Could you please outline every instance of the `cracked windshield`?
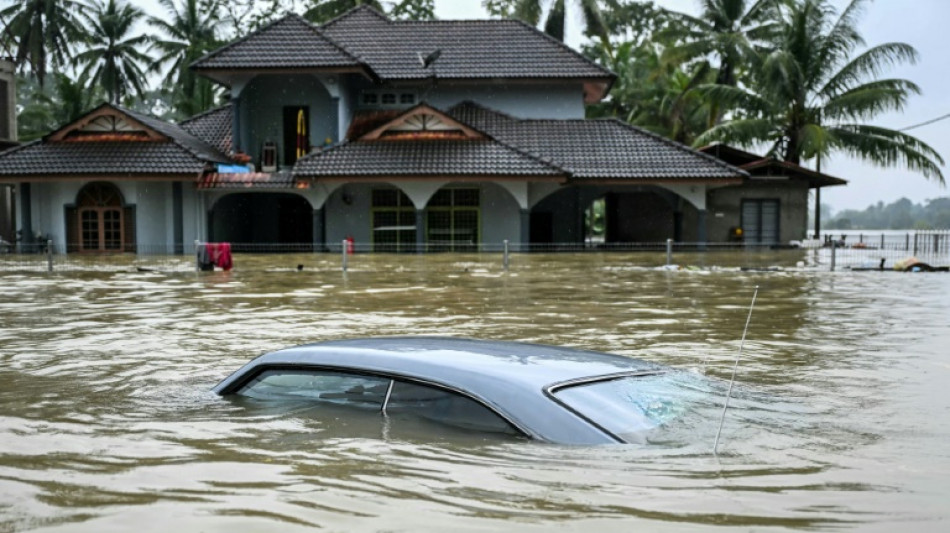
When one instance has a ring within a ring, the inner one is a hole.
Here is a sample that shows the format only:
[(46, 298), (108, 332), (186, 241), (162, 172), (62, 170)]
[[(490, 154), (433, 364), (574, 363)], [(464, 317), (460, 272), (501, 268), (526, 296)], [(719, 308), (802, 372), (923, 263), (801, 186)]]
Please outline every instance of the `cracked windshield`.
[(950, 105), (943, 96), (950, 65), (943, 28), (950, 6), (939, 0), (920, 0), (916, 10), (885, 0), (0, 0), (0, 532), (203, 531), (633, 531), (943, 531), (950, 516), (950, 393), (950, 199), (945, 188)]

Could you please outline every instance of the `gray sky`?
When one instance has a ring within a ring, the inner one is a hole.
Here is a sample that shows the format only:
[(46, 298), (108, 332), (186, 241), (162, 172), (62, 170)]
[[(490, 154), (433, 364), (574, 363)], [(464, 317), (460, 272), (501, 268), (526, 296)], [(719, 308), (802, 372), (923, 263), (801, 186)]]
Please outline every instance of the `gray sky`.
[[(876, 125), (899, 129), (920, 123), (950, 113), (950, 54), (947, 50), (947, 23), (950, 19), (950, 0), (877, 0), (871, 4), (860, 23), (860, 31), (870, 46), (893, 41), (906, 42), (917, 48), (921, 58), (918, 64), (893, 69), (884, 76), (906, 78), (918, 84), (924, 93), (920, 96), (912, 98), (904, 112), (881, 115)], [(888, 203), (905, 196), (915, 202), (950, 195), (950, 191), (918, 174), (900, 169), (882, 169), (837, 154), (829, 160), (823, 161), (823, 171), (850, 181), (849, 186), (824, 189), (821, 201), (832, 206), (835, 211), (851, 208), (862, 209), (879, 201)], [(436, 15), (443, 19), (485, 18), (486, 14), (479, 0), (436, 0)], [(909, 132), (930, 145), (950, 161), (950, 118)], [(699, 0), (655, 0), (664, 7), (684, 12), (697, 13)], [(577, 48), (582, 39), (576, 23), (569, 21), (567, 43)], [(132, 0), (152, 15), (161, 13), (157, 0)], [(944, 172), (950, 181), (950, 168), (944, 166)], [(835, 0), (838, 4), (845, 5), (846, 0)]]

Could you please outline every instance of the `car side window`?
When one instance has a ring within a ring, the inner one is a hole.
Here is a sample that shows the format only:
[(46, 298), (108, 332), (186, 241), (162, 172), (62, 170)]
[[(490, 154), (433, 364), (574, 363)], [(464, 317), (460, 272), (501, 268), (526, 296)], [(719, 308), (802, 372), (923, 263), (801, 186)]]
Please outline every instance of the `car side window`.
[(289, 369), (269, 369), (263, 371), (239, 390), (237, 394), (258, 399), (288, 399), (313, 400), (380, 410), (383, 404), (391, 380), (386, 378), (339, 372)]
[(463, 429), (487, 432), (518, 435), (522, 434), (495, 412), (476, 401), (460, 394), (438, 388), (407, 382), (395, 381), (385, 405), (385, 413), (392, 415), (407, 415), (419, 417), (431, 421)]

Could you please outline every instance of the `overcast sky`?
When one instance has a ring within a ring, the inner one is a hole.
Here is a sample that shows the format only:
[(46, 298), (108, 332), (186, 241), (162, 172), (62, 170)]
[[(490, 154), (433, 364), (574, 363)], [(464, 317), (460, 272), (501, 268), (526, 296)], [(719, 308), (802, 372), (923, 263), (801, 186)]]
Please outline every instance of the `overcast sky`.
[[(892, 69), (886, 76), (906, 78), (918, 84), (924, 94), (912, 98), (904, 112), (884, 115), (878, 119), (877, 125), (898, 129), (914, 125), (950, 113), (950, 52), (947, 45), (947, 23), (950, 19), (950, 0), (875, 0), (860, 21), (859, 29), (870, 46), (895, 41), (907, 42), (918, 49), (921, 59), (918, 64)], [(917, 203), (933, 198), (950, 195), (950, 191), (918, 174), (899, 169), (882, 169), (850, 159), (841, 154), (823, 162), (823, 171), (850, 181), (848, 186), (823, 189), (822, 202), (830, 204), (835, 211), (851, 208), (862, 209), (879, 201), (889, 203), (904, 196)], [(479, 0), (436, 0), (436, 15), (443, 19), (483, 18), (487, 16)], [(910, 131), (950, 160), (950, 119)], [(656, 0), (657, 4), (670, 9), (693, 13), (698, 11), (699, 0)], [(575, 17), (568, 23), (568, 44), (577, 48), (582, 40)], [(156, 0), (133, 1), (151, 14), (161, 14)], [(950, 167), (944, 166), (944, 172), (950, 181)], [(841, 5), (847, 4), (845, 0), (834, 0)]]

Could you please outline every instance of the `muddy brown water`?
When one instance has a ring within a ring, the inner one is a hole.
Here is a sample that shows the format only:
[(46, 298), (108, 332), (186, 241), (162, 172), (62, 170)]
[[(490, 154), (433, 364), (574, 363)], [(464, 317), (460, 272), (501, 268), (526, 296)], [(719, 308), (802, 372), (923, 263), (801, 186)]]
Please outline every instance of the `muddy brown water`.
[[(510, 273), (503, 272), (497, 256), (355, 256), (345, 277), (333, 256), (239, 256), (231, 273), (140, 272), (0, 273), (0, 531), (260, 531), (579, 530), (890, 530), (907, 524), (919, 531), (946, 531), (950, 516), (950, 275), (882, 272), (744, 272), (733, 269), (667, 272), (637, 267), (642, 255), (514, 255)], [(737, 379), (745, 395), (727, 415), (718, 458), (710, 453), (718, 421), (671, 429), (645, 445), (569, 447), (357, 422), (337, 413), (317, 415), (305, 408), (271, 409), (217, 398), (208, 389), (257, 354), (298, 343), (357, 336), (432, 334), (551, 343), (615, 352), (722, 377), (729, 376), (754, 286), (761, 287)], [(711, 254), (694, 257), (707, 266), (735, 260)], [(767, 265), (774, 256), (748, 260)]]

